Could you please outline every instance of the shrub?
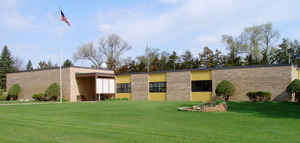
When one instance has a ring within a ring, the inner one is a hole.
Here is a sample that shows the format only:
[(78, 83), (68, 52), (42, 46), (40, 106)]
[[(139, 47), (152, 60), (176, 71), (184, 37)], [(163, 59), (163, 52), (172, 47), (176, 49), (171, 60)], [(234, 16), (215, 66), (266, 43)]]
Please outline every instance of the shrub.
[(46, 98), (44, 94), (42, 93), (37, 93), (39, 94), (35, 94), (31, 97), (36, 101), (46, 101)]
[(13, 86), (9, 88), (8, 91), (8, 100), (14, 99), (12, 100), (17, 100), (18, 97), (20, 92), (21, 92), (21, 86), (20, 88), (19, 84), (13, 84), (15, 85), (11, 85)]
[(300, 101), (300, 93), (296, 93), (295, 96), (296, 99), (299, 103)]
[(256, 92), (248, 92), (247, 95), (250, 101), (255, 102), (257, 101), (256, 94)]
[(67, 99), (63, 97), (62, 100), (62, 102), (68, 102), (68, 99)]
[(300, 96), (300, 80), (296, 79), (290, 83), (287, 88), (287, 93), (288, 91), (289, 95), (295, 95), (296, 99), (298, 99), (299, 102)]
[(260, 102), (270, 101), (272, 96), (273, 95), (269, 92), (265, 91), (258, 91), (256, 92), (248, 92), (247, 95), (249, 97), (250, 101), (255, 102), (259, 101)]
[(54, 83), (50, 85), (45, 92), (45, 98), (46, 96), (47, 100), (56, 101), (57, 101), (57, 100), (60, 95), (60, 88), (58, 84), (56, 83)]
[(260, 91), (258, 92), (257, 92), (259, 99), (259, 101), (270, 101), (272, 97), (272, 94), (270, 92), (266, 91)]
[(0, 95), (0, 101), (6, 101), (7, 100), (7, 96), (6, 95), (2, 95), (1, 97)]
[(290, 83), (287, 88), (287, 92), (291, 94), (294, 93), (299, 93), (300, 91), (300, 80), (296, 79)]
[(231, 96), (234, 96), (235, 92), (235, 90), (236, 90), (234, 85), (230, 82), (226, 80), (224, 80), (220, 82), (217, 86), (215, 91), (217, 96), (223, 97), (226, 100), (224, 101), (228, 101)]
[(0, 96), (3, 96), (4, 94), (4, 89), (0, 89)]

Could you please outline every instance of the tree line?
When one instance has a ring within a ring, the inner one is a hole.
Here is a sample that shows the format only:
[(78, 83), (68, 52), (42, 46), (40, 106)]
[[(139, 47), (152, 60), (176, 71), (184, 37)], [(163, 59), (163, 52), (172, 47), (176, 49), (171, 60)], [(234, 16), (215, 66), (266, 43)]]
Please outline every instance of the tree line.
[(237, 66), (266, 64), (298, 64), (299, 62), (300, 46), (297, 40), (292, 41), (286, 38), (282, 38), (279, 32), (273, 28), (272, 22), (266, 24), (256, 25), (244, 28), (244, 29), (238, 36), (228, 35), (222, 35), (222, 41), (225, 47), (220, 47), (221, 50), (218, 49), (214, 50), (206, 46), (201, 53), (196, 54), (190, 50), (186, 50), (183, 54), (179, 54), (175, 51), (171, 52), (161, 51), (158, 49), (147, 47), (144, 54), (135, 58), (130, 57), (126, 58), (122, 58), (125, 52), (132, 48), (130, 45), (119, 36), (115, 34), (110, 35), (106, 38), (101, 38), (97, 46), (92, 43), (85, 44), (80, 47), (73, 56), (74, 61), (81, 60), (87, 60), (91, 62), (94, 67), (102, 67), (104, 64), (109, 69), (113, 70), (118, 73), (127, 72), (146, 72), (167, 70), (190, 69), (196, 68), (219, 67)]

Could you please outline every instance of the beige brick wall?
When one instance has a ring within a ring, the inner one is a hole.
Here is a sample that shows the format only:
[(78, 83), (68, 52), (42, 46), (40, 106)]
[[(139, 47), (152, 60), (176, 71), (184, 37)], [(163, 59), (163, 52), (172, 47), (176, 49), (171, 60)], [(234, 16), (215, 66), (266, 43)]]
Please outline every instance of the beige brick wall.
[[(21, 92), (19, 98), (20, 99), (32, 99), (32, 95), (38, 93), (44, 93), (47, 88), (48, 88), (50, 84), (55, 83), (55, 82), (59, 84), (59, 69), (53, 69), (49, 70), (45, 70), (28, 72), (13, 73), (7, 74), (7, 88), (9, 88), (14, 84), (19, 84), (21, 87)], [(67, 99), (69, 97), (66, 95), (70, 95), (70, 83), (69, 85), (70, 77), (69, 73), (70, 69), (69, 68), (65, 68), (63, 69), (62, 70), (62, 76), (63, 92), (63, 96), (64, 94)]]
[(132, 99), (135, 100), (148, 100), (148, 89), (149, 91), (148, 82), (148, 74), (133, 74), (132, 76), (131, 74), (131, 78), (132, 84), (131, 82), (132, 89), (131, 91), (132, 95)]
[(189, 70), (188, 72), (168, 72), (167, 75), (167, 100), (172, 101), (188, 101), (190, 100), (191, 86), (191, 78)]
[(292, 71), (293, 68), (290, 66), (276, 66), (272, 67), (267, 67), (245, 68), (232, 69), (214, 70), (212, 72), (213, 78), (213, 93), (215, 96), (215, 91), (217, 84), (224, 80), (228, 80), (232, 82), (235, 86), (237, 90), (235, 96), (231, 100), (238, 100), (245, 101), (249, 99), (246, 95), (248, 91), (267, 91), (271, 92), (273, 96), (272, 99), (277, 100), (288, 100), (288, 96), (285, 92), (286, 88), (293, 78)]

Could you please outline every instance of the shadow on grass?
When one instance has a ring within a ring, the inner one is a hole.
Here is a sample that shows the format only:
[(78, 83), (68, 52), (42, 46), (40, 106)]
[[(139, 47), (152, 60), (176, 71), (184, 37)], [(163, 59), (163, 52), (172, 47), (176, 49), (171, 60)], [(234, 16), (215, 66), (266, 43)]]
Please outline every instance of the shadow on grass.
[(263, 102), (259, 103), (245, 102), (228, 102), (229, 108), (229, 112), (246, 113), (264, 117), (279, 118), (293, 118), (300, 119), (300, 103), (280, 102)]

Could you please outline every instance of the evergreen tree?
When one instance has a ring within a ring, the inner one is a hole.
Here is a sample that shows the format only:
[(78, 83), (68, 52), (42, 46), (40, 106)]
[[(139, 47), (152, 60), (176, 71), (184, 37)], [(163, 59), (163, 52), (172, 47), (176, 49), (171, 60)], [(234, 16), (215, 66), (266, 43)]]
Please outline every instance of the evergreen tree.
[(0, 66), (0, 80), (1, 78), (0, 84), (0, 88), (5, 89), (6, 89), (6, 73), (13, 72), (17, 71), (18, 70), (14, 67), (14, 63), (15, 63), (11, 54), (7, 46), (5, 45), (1, 53)]
[(189, 69), (193, 68), (193, 63), (194, 61), (192, 53), (188, 50), (186, 51), (185, 52), (181, 57), (183, 62), (181, 66), (182, 69)]
[(179, 65), (178, 62), (179, 64), (179, 59), (180, 59), (177, 55), (177, 54), (174, 50), (171, 55), (169, 57), (167, 65), (167, 70), (174, 70), (178, 69)]
[(33, 69), (32, 63), (31, 60), (29, 60), (26, 66), (26, 70), (28, 71), (32, 71)]
[(37, 64), (39, 65), (39, 69), (48, 69), (49, 68), (47, 63), (45, 61), (41, 61)]
[(64, 61), (66, 62), (63, 63), (63, 67), (69, 67), (73, 66), (73, 64), (71, 60), (68, 59)]

